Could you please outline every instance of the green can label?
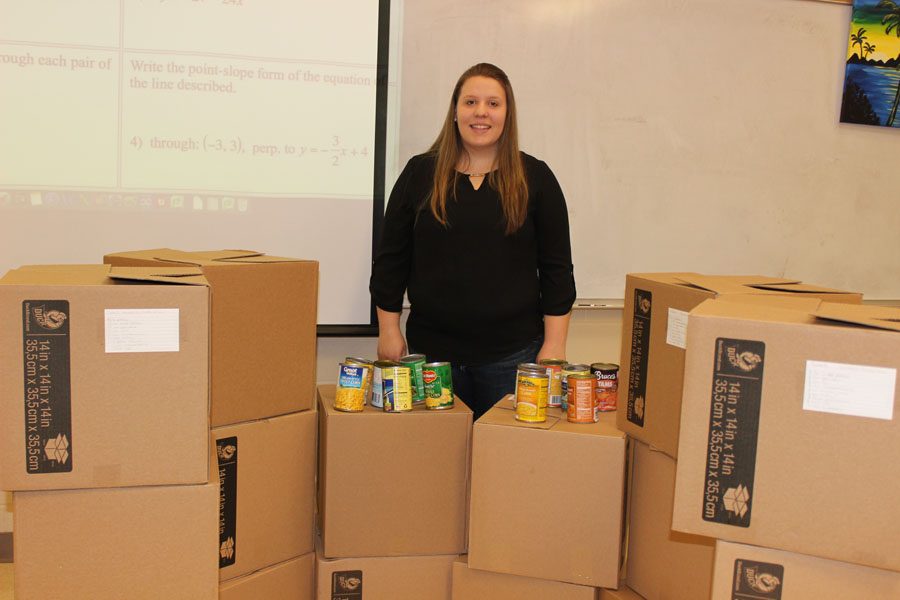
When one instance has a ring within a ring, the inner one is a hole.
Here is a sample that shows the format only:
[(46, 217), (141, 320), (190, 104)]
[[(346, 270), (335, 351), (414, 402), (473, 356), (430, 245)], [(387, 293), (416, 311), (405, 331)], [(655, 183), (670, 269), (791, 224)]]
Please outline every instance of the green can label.
[(454, 403), (451, 370), (451, 365), (448, 363), (431, 363), (423, 366), (423, 377), (425, 389), (425, 396), (426, 408), (431, 409), (444, 409), (453, 407)]
[(400, 358), (400, 362), (405, 366), (410, 368), (410, 372), (412, 400), (416, 403), (424, 401), (426, 396), (423, 375), (423, 367), (426, 362), (426, 357), (421, 354), (412, 354)]

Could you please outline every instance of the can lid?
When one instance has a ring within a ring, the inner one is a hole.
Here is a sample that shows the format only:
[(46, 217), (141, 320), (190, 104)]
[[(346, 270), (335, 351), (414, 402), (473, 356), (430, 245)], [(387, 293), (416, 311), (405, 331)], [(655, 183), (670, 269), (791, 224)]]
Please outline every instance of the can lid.
[(412, 362), (425, 361), (427, 357), (423, 354), (410, 354), (401, 357), (400, 360), (401, 363)]
[(422, 366), (427, 367), (442, 367), (444, 366), (449, 367), (451, 366), (450, 362), (445, 362), (441, 361), (443, 362), (435, 362), (427, 363)]
[(372, 365), (373, 361), (365, 358), (349, 356), (345, 358), (345, 362), (362, 364), (365, 365)]
[(567, 371), (589, 371), (590, 367), (586, 364), (567, 364), (562, 368)]
[(540, 359), (539, 363), (540, 365), (553, 366), (563, 366), (569, 363), (565, 359), (551, 358)]
[(543, 366), (537, 363), (529, 362), (521, 363), (517, 365), (517, 370), (544, 370)]
[(602, 371), (606, 371), (610, 372), (614, 371), (618, 371), (620, 365), (612, 363), (591, 363), (591, 370)]

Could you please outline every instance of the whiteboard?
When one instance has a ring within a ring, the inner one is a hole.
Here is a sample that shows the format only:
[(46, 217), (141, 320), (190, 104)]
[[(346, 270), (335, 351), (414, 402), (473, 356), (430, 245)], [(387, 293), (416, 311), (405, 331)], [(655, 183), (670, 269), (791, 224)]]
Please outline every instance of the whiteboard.
[(559, 179), (568, 202), (578, 296), (582, 298), (623, 298), (626, 272), (687, 271), (781, 276), (861, 292), (871, 299), (900, 298), (900, 131), (838, 123), (851, 10), (850, 6), (797, 0), (482, 0), (414, 0), (404, 4), (399, 144), (400, 163), (427, 148), (436, 136), (457, 76), (473, 63), (484, 61), (500, 65), (510, 76), (518, 102), (521, 149), (546, 161)]

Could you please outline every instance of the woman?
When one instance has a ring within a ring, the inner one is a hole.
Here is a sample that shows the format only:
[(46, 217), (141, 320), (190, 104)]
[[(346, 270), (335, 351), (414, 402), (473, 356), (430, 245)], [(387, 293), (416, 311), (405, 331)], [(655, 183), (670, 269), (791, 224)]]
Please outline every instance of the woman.
[(378, 358), (396, 360), (409, 351), (399, 325), (405, 290), (412, 305), (406, 328), (410, 351), (425, 354), (429, 361), (450, 361), (455, 392), (473, 411), (477, 419), (515, 386), (516, 364), (547, 358), (564, 358), (570, 312), (575, 296), (566, 204), (560, 186), (547, 164), (519, 151), (514, 95), (507, 75), (495, 65), (480, 63), (464, 72), (455, 86), (442, 130), (428, 152), (410, 159), (391, 192), (369, 287), (377, 308), (379, 325)]

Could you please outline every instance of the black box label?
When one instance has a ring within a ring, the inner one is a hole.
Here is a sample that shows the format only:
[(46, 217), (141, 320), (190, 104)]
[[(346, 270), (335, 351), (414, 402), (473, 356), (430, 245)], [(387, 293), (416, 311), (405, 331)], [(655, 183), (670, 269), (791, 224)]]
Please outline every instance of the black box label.
[(360, 600), (363, 596), (363, 574), (361, 570), (355, 570), (353, 571), (340, 571), (332, 573), (332, 595), (331, 600)]
[(626, 417), (628, 421), (643, 428), (644, 422), (650, 340), (650, 332), (652, 305), (652, 293), (644, 290), (635, 289), (632, 325), (630, 369), (628, 376), (628, 391)]
[(781, 600), (784, 577), (784, 569), (782, 565), (753, 561), (742, 559), (735, 560), (732, 594), (732, 600)]
[(718, 338), (716, 342), (711, 394), (705, 481), (702, 516), (707, 521), (749, 528), (751, 516), (765, 352), (765, 344), (759, 341)]
[(23, 343), (25, 438), (26, 470), (28, 474), (71, 472), (73, 464), (70, 361), (70, 320), (69, 303), (65, 300), (26, 300), (22, 302), (23, 312)]
[(223, 438), (216, 441), (216, 449), (220, 483), (219, 518), (219, 535), (220, 539), (219, 558), (219, 568), (223, 568), (234, 564), (236, 560), (236, 515), (238, 460), (238, 437), (234, 437)]

